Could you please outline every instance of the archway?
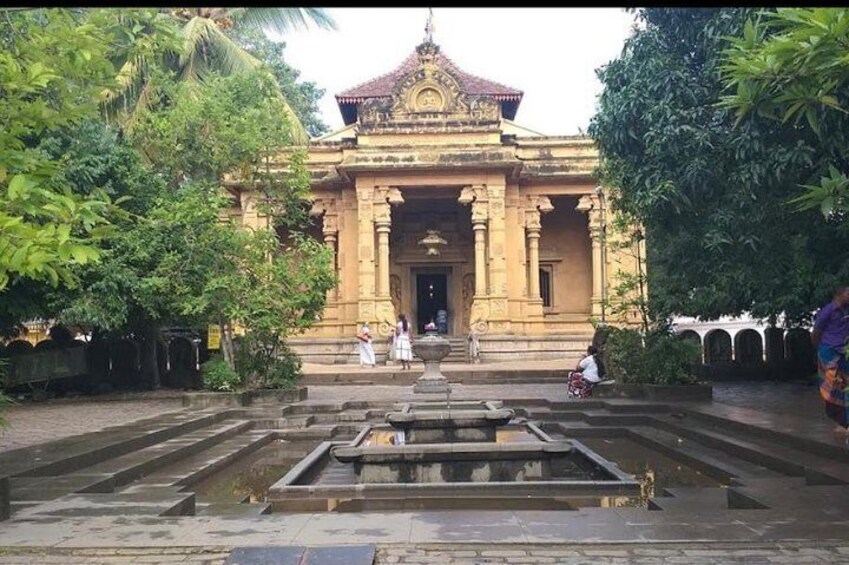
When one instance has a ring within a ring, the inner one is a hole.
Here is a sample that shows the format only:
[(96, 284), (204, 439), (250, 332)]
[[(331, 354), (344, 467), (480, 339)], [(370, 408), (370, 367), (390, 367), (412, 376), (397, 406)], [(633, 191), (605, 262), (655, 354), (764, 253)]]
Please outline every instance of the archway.
[(691, 340), (699, 345), (700, 355), (700, 362), (703, 360), (704, 354), (702, 346), (701, 336), (696, 331), (692, 330), (684, 330), (678, 334), (679, 338), (683, 340)]
[(735, 361), (742, 364), (759, 364), (763, 362), (763, 343), (760, 333), (753, 329), (744, 329), (736, 334), (734, 339), (735, 343)]
[(732, 344), (730, 335), (725, 330), (717, 329), (709, 332), (705, 337), (704, 347), (705, 359), (705, 363), (709, 364), (720, 363), (730, 363), (732, 360)]

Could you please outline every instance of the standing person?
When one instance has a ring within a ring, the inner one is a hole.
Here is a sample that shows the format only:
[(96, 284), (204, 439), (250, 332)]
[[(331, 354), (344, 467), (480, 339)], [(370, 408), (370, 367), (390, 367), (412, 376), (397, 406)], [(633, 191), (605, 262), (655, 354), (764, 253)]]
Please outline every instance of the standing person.
[(396, 326), (395, 331), (395, 359), (401, 361), (402, 369), (411, 369), (410, 363), (412, 359), (412, 355), (410, 330), (410, 326), (404, 314), (399, 314), (399, 321)]
[(373, 348), (371, 332), (367, 322), (364, 322), (360, 331), (357, 337), (359, 341), (360, 367), (375, 366), (375, 353)]
[(847, 361), (846, 348), (849, 337), (849, 287), (841, 287), (834, 294), (832, 301), (823, 307), (816, 316), (811, 338), (817, 353), (818, 367), (820, 382), (820, 394), (825, 403), (825, 414), (838, 424), (835, 428), (836, 432), (849, 433), (849, 395), (846, 390), (849, 385), (849, 361)]

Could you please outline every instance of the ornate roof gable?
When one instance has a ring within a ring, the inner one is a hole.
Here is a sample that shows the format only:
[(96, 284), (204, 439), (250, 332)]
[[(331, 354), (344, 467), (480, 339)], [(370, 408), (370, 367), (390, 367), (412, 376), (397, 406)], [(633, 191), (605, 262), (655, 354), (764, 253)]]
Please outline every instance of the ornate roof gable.
[(358, 120), (365, 126), (404, 122), (444, 122), (491, 121), (514, 117), (523, 94), (518, 90), (466, 73), (440, 52), (439, 46), (427, 40), (397, 68), (393, 71), (336, 95), (346, 125)]

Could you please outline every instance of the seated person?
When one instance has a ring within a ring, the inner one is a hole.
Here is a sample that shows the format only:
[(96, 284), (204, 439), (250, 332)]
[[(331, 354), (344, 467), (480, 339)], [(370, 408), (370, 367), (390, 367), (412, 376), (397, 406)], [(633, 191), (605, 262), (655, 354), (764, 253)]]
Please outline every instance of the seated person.
[(591, 346), (587, 350), (587, 355), (580, 360), (574, 371), (570, 372), (569, 379), (569, 394), (583, 398), (590, 396), (591, 391), (593, 386), (602, 380), (599, 371), (599, 366), (596, 357), (598, 351), (595, 347)]

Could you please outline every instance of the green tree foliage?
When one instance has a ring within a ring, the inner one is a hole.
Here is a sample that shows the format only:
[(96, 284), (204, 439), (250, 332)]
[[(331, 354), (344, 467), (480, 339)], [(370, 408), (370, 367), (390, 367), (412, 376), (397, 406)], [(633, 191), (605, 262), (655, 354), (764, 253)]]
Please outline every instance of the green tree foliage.
[(611, 202), (618, 213), (646, 229), (649, 306), (657, 319), (676, 313), (711, 318), (750, 311), (754, 316), (774, 318), (784, 311), (789, 323), (807, 320), (837, 282), (849, 278), (849, 234), (819, 222), (814, 211), (797, 213), (785, 203), (798, 194), (797, 185), (805, 182), (815, 164), (817, 147), (799, 136), (795, 125), (757, 116), (735, 126), (735, 114), (718, 105), (724, 88), (719, 71), (728, 36), (739, 35), (753, 9), (641, 9), (642, 28), (634, 30), (619, 58), (597, 72), (605, 87), (588, 133), (598, 142), (602, 156), (601, 178), (612, 191)]
[(91, 190), (91, 198), (74, 192), (62, 173), (67, 163), (39, 147), (42, 138), (61, 128), (72, 128), (97, 112), (98, 92), (112, 82), (114, 69), (109, 60), (110, 33), (102, 21), (77, 17), (68, 10), (28, 10), (5, 13), (0, 21), (0, 190), (4, 193), (0, 203), (0, 291), (16, 279), (72, 284), (75, 280), (73, 268), (99, 258), (95, 241), (104, 235), (104, 215), (109, 199)]
[[(241, 47), (232, 39), (228, 31), (235, 27), (258, 30), (271, 30), (282, 33), (294, 28), (304, 27), (310, 22), (320, 27), (333, 29), (335, 24), (322, 8), (162, 8), (161, 12), (180, 28), (178, 41), (171, 50), (159, 57), (151, 57), (148, 52), (142, 51), (125, 60), (118, 75), (119, 86), (106, 93), (107, 109), (119, 116), (128, 129), (132, 129), (146, 111), (153, 108), (156, 100), (162, 99), (155, 95), (160, 85), (161, 70), (171, 71), (182, 81), (191, 85), (201, 83), (214, 74), (229, 76), (252, 73), (260, 69), (268, 70), (263, 62)], [(296, 113), (279, 88), (274, 94), (280, 99), (282, 111), (289, 117), (293, 138), (299, 142), (308, 142), (308, 136)]]
[[(233, 370), (233, 327), (237, 324), (247, 327), (272, 358), (279, 341), (291, 331), (312, 324), (323, 308), (325, 294), (334, 283), (327, 249), (302, 234), (310, 218), (302, 210), (309, 186), (302, 155), (296, 155), (284, 171), (271, 159), (291, 142), (291, 131), (269, 75), (260, 72), (248, 75), (211, 76), (200, 86), (176, 82), (160, 89), (160, 95), (167, 96), (170, 104), (145, 115), (128, 138), (145, 156), (131, 161), (123, 176), (134, 180), (136, 167), (153, 169), (144, 191), (123, 183), (131, 192), (144, 196), (131, 211), (114, 220), (121, 227), (106, 243), (103, 262), (90, 268), (85, 285), (63, 311), (62, 320), (144, 337), (143, 365), (146, 382), (158, 387), (155, 346), (163, 325), (190, 325), (203, 328), (212, 323), (222, 326), (224, 359)], [(226, 219), (228, 211), (239, 205), (224, 187), (231, 173), (258, 190), (260, 211), (269, 218), (269, 226), (283, 225), (291, 236), (285, 247), (274, 229), (246, 230)]]
[(699, 362), (701, 353), (699, 343), (672, 335), (664, 329), (657, 329), (644, 334), (634, 329), (610, 327), (602, 351), (607, 377), (622, 383), (640, 383), (669, 385), (676, 384), (691, 384), (696, 380), (692, 370), (693, 366)]
[(264, 33), (257, 29), (236, 27), (231, 30), (231, 34), (236, 42), (256, 58), (266, 63), (272, 73), (283, 96), (289, 103), (292, 109), (311, 137), (317, 137), (327, 132), (329, 128), (321, 119), (318, 104), (325, 91), (312, 82), (308, 81), (299, 81), (300, 72), (286, 63), (284, 58), (285, 42), (269, 40)]
[(849, 207), (849, 114), (849, 60), (846, 53), (849, 42), (849, 8), (783, 8), (773, 12), (766, 12), (748, 21), (741, 36), (732, 38), (723, 67), (725, 83), (733, 93), (722, 98), (722, 105), (735, 110), (739, 122), (753, 115), (795, 125), (795, 141), (811, 145), (815, 150), (807, 181), (804, 186), (808, 191), (794, 201), (801, 209), (819, 208), (826, 218), (844, 224)]

